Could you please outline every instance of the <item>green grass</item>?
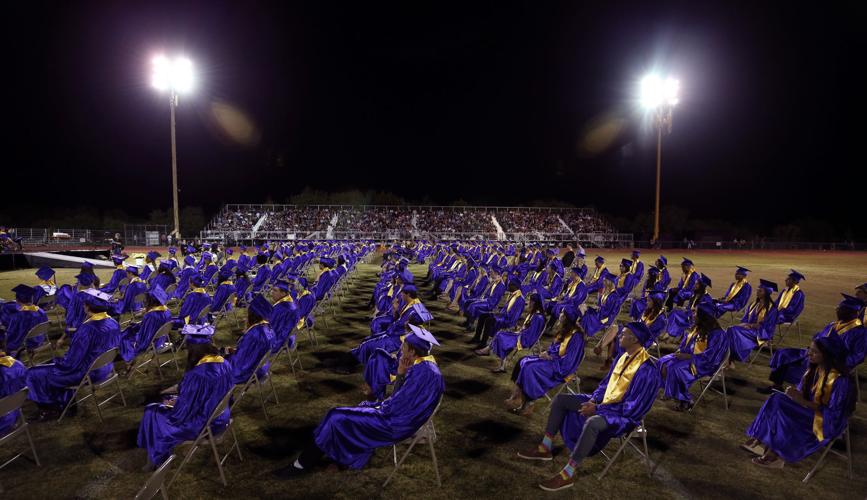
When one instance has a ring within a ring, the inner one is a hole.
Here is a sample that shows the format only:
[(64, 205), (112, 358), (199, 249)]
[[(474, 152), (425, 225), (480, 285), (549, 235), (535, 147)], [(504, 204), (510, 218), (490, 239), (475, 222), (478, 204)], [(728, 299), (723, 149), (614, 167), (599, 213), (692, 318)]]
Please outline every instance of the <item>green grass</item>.
[[(435, 316), (432, 329), (444, 344), (436, 354), (447, 385), (446, 398), (436, 422), (440, 436), (436, 446), (444, 486), (437, 490), (428, 454), (424, 449), (410, 457), (392, 485), (380, 488), (391, 469), (391, 449), (379, 450), (364, 470), (334, 474), (318, 473), (294, 482), (273, 481), (269, 472), (290, 462), (329, 407), (360, 402), (361, 373), (340, 377), (323, 368), (321, 360), (356, 345), (368, 332), (369, 312), (365, 306), (376, 279), (377, 265), (362, 265), (353, 288), (324, 333), (317, 351), (302, 338), (303, 376), (296, 380), (283, 362), (274, 367), (275, 382), (281, 403), (270, 407), (271, 425), (267, 425), (254, 399), (245, 400), (234, 417), (245, 460), (229, 459), (226, 472), (231, 485), (223, 489), (208, 450), (200, 450), (169, 492), (173, 498), (239, 498), (264, 497), (347, 498), (370, 497), (399, 498), (528, 498), (544, 494), (534, 486), (537, 480), (553, 473), (553, 466), (527, 463), (514, 457), (515, 450), (535, 443), (541, 434), (549, 405), (540, 400), (531, 419), (510, 415), (501, 406), (511, 387), (508, 375), (491, 375), (492, 358), (477, 358), (469, 351), (457, 316), (445, 309), (442, 301), (427, 304)], [(862, 404), (851, 421), (856, 479), (846, 480), (844, 463), (834, 456), (807, 486), (799, 482), (816, 458), (772, 472), (750, 464), (748, 455), (737, 447), (764, 399), (752, 389), (765, 382), (768, 372), (766, 361), (751, 368), (741, 365), (728, 377), (732, 393), (730, 410), (724, 411), (721, 396), (711, 395), (691, 414), (679, 414), (659, 400), (647, 417), (651, 457), (659, 466), (653, 479), (647, 477), (639, 459), (629, 451), (601, 482), (595, 478), (604, 465), (600, 457), (589, 458), (578, 472), (580, 487), (551, 497), (568, 499), (584, 492), (596, 498), (711, 498), (728, 497), (863, 498), (867, 487), (867, 411)], [(146, 454), (134, 446), (143, 406), (154, 400), (161, 389), (177, 381), (179, 375), (162, 382), (153, 373), (124, 383), (128, 407), (109, 406), (105, 423), (100, 423), (91, 407), (59, 424), (37, 423), (30, 426), (44, 465), (40, 469), (21, 459), (0, 472), (6, 498), (131, 498), (148, 476), (139, 471)], [(752, 282), (761, 277), (781, 282), (791, 266), (808, 276), (803, 285), (807, 298), (800, 342), (794, 334), (787, 338), (789, 345), (803, 345), (811, 334), (831, 319), (840, 293), (866, 281), (867, 255), (850, 253), (817, 253), (704, 252), (688, 254), (715, 283), (714, 296), (723, 294), (736, 264), (752, 268)], [(602, 374), (598, 369), (601, 360), (589, 351), (580, 369), (583, 391), (592, 390)], [(20, 281), (34, 283), (32, 270), (0, 273), (0, 296), (9, 298), (9, 289)], [(228, 327), (221, 326), (216, 343), (230, 345), (235, 337)], [(60, 282), (72, 280), (73, 270), (59, 270)], [(614, 263), (626, 252), (602, 252)], [(425, 274), (424, 266), (412, 266), (417, 278)], [(0, 455), (2, 461), (11, 451), (7, 447)], [(111, 271), (98, 271), (106, 279)], [(680, 261), (673, 252), (670, 261)]]

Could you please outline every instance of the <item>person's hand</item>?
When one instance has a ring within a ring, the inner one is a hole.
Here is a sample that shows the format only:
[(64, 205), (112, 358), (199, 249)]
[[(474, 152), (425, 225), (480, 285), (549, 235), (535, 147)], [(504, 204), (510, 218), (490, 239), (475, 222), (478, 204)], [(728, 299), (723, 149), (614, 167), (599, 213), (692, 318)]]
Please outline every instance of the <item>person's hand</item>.
[(228, 355), (234, 354), (237, 350), (237, 348), (235, 347), (229, 347), (225, 348), (225, 350)]
[(679, 352), (675, 354), (676, 359), (681, 360), (686, 360), (691, 359), (692, 355), (691, 354)]
[(412, 366), (413, 360), (406, 356), (402, 356), (399, 363), (397, 371), (398, 375), (405, 375), (409, 368)]
[(551, 358), (550, 354), (546, 351), (540, 354), (540, 359), (546, 360), (550, 360)]
[(596, 408), (597, 406), (593, 401), (589, 401), (582, 404), (579, 411), (580, 414), (585, 417), (590, 417), (596, 414)]
[(794, 401), (800, 404), (803, 400), (803, 396), (797, 389), (795, 386), (788, 386), (785, 390), (785, 395)]
[(593, 351), (595, 355), (601, 355), (602, 349), (600, 345), (598, 345), (594, 347)]

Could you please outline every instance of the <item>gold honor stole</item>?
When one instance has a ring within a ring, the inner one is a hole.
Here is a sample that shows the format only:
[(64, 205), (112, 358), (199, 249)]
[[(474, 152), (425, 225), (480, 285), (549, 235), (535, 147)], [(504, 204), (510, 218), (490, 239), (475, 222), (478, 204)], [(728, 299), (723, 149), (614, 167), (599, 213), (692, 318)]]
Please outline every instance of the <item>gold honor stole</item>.
[(596, 269), (594, 273), (592, 281), (597, 281), (602, 271), (606, 268), (605, 264), (603, 264), (603, 265), (597, 268)]
[(274, 307), (275, 306), (280, 303), (289, 302), (294, 302), (294, 301), (291, 296), (292, 295), (287, 294), (286, 296), (278, 300), (274, 303)]
[(36, 312), (40, 310), (38, 306), (29, 304), (27, 305), (20, 305), (19, 307), (19, 311), (22, 312)]
[(197, 364), (197, 366), (206, 363), (222, 363), (225, 361), (223, 357), (218, 355), (204, 355)]
[[(833, 385), (840, 375), (838, 371), (833, 369), (828, 373), (826, 379), (824, 369), (819, 367), (815, 373), (815, 377), (812, 389), (814, 402), (823, 406), (827, 406), (830, 401)], [(823, 414), (821, 408), (817, 408), (814, 413), (813, 426), (813, 432), (819, 442), (824, 441), (823, 422)], [(824, 378), (824, 385), (822, 382)]]
[(799, 290), (799, 286), (797, 285), (792, 287), (785, 290), (780, 297), (778, 309), (782, 310), (786, 308), (789, 304), (795, 292)]
[[(413, 366), (414, 366), (423, 362), (430, 362), (436, 365), (437, 363), (433, 355), (430, 355), (418, 358), (413, 362)], [(390, 382), (394, 382), (398, 376), (390, 374), (389, 375)], [(405, 337), (406, 336), (402, 336), (401, 339), (402, 343)]]
[(618, 277), (618, 281), (617, 286), (619, 288), (623, 287), (626, 278), (629, 273), (623, 273)]
[(401, 311), (399, 315), (400, 316), (401, 316), (409, 309), (414, 305), (416, 304), (420, 304), (422, 302), (417, 298), (413, 299), (411, 299), (407, 304)]
[(158, 305), (160, 306), (155, 306), (147, 310), (146, 313), (167, 311), (169, 310), (167, 306), (163, 305)]
[(270, 324), (269, 323), (267, 320), (262, 320), (250, 326), (244, 331), (245, 334), (254, 328), (260, 325), (266, 324)]
[[(703, 340), (697, 339), (693, 345), (693, 350), (692, 354), (695, 355), (703, 353), (707, 348), (708, 343), (706, 338)], [(697, 329), (693, 328), (689, 335), (687, 341), (687, 345), (693, 337), (698, 335)], [(690, 364), (690, 370), (693, 375), (697, 374), (695, 367), (695, 365), (692, 361)]]
[[(631, 358), (625, 353), (620, 357), (612, 372), (601, 404), (608, 404), (620, 402), (626, 393), (637, 371), (643, 363), (650, 359), (650, 355), (642, 348)], [(632, 362), (637, 360), (637, 364)]]
[(630, 268), (629, 273), (634, 274), (636, 271), (637, 266), (640, 260), (641, 259), (637, 259), (635, 260), (634, 260)]
[[(301, 317), (298, 321), (296, 325), (296, 329), (300, 329), (299, 330), (304, 328), (306, 324), (306, 317)], [(299, 302), (301, 298), (305, 296), (310, 294), (309, 290), (304, 289), (298, 296), (298, 297)]]
[(737, 281), (730, 286), (730, 292), (725, 296), (724, 302), (728, 302), (732, 300), (743, 287), (745, 283), (747, 283), (746, 279), (739, 281)]
[(567, 347), (571, 340), (574, 335), (574, 332), (572, 332), (562, 341), (559, 347), (558, 354), (560, 357), (564, 356), (567, 350)]
[[(531, 321), (533, 316), (533, 312), (529, 310), (524, 321), (523, 322), (522, 327), (522, 331), (526, 329), (529, 325)], [(517, 350), (520, 350), (519, 351), (523, 349), (521, 342), (520, 334), (518, 335)]]
[(695, 270), (696, 269), (692, 268), (687, 273), (683, 275), (682, 280), (681, 288), (687, 285), (691, 276), (695, 271)]
[(835, 322), (833, 329), (837, 335), (842, 337), (845, 333), (852, 329), (856, 327), (862, 326), (862, 322), (857, 318), (846, 323), (842, 323), (839, 321)]
[(4, 366), (8, 368), (11, 368), (14, 364), (16, 360), (13, 357), (9, 356), (2, 356), (4, 357), (0, 357), (0, 366)]
[(507, 305), (506, 312), (510, 311), (511, 307), (513, 306), (516, 299), (522, 296), (522, 291), (519, 289), (512, 293), (512, 295), (509, 300)]
[(83, 322), (85, 323), (93, 321), (98, 321), (110, 318), (109, 314), (105, 312), (101, 312), (92, 315)]
[(577, 280), (572, 282), (567, 290), (566, 296), (571, 298), (575, 292), (576, 288), (577, 290), (577, 286), (580, 282), (580, 279)]

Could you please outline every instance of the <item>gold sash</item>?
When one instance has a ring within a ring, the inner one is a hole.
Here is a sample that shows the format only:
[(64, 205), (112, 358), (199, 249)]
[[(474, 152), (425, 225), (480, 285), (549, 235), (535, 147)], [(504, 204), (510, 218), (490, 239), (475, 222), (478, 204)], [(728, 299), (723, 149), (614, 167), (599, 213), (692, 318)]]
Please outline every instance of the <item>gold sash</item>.
[(744, 280), (737, 281), (731, 285), (730, 290), (726, 297), (725, 296), (724, 302), (728, 302), (732, 300), (743, 287), (747, 280), (743, 279)]
[[(819, 405), (827, 406), (830, 401), (833, 385), (840, 375), (839, 371), (832, 369), (828, 375), (823, 385), (822, 383), (825, 373), (823, 369), (820, 367), (816, 370), (814, 382), (812, 387), (813, 401)], [(813, 426), (813, 432), (819, 442), (824, 441), (823, 422), (823, 414), (821, 408), (817, 408), (814, 413)]]
[(197, 364), (197, 366), (204, 363), (212, 363), (210, 362), (218, 363), (222, 363), (226, 360), (222, 356), (216, 355), (204, 355)]
[(522, 296), (522, 291), (519, 289), (512, 293), (512, 295), (509, 300), (507, 305), (506, 312), (510, 311), (510, 310), (517, 298)]
[(4, 366), (8, 368), (11, 368), (14, 364), (16, 360), (16, 359), (10, 356), (2, 356), (4, 357), (0, 357), (0, 366)]
[(110, 315), (106, 312), (100, 312), (92, 315), (83, 322), (86, 323), (92, 321), (98, 321), (111, 318), (110, 317)]
[(620, 402), (626, 393), (633, 379), (635, 374), (642, 364), (651, 357), (642, 347), (634, 356), (630, 358), (627, 353), (622, 354), (611, 374), (605, 393), (602, 404), (608, 404)]
[(794, 295), (795, 292), (799, 290), (799, 285), (795, 285), (792, 287), (787, 289), (781, 294), (778, 305), (778, 309), (782, 310), (786, 308), (789, 304)]

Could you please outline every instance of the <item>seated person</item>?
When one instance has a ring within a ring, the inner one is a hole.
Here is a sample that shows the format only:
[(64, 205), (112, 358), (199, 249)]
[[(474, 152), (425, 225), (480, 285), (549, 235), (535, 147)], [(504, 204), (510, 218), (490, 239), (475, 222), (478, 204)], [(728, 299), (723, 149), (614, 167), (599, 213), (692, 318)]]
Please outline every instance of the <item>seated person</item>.
[(597, 333), (613, 325), (615, 320), (618, 315), (625, 297), (621, 295), (617, 292), (615, 284), (617, 277), (606, 270), (603, 270), (599, 279), (603, 284), (598, 302), (598, 307), (588, 307), (580, 319), (582, 328), (586, 335), (593, 336)]
[(752, 288), (747, 280), (747, 276), (750, 270), (744, 267), (738, 266), (735, 272), (735, 281), (731, 284), (726, 293), (722, 298), (714, 300), (717, 308), (717, 315), (720, 316), (727, 312), (736, 312), (742, 310), (748, 302), (752, 292)]
[(489, 312), (480, 314), (475, 334), (468, 342), (478, 344), (475, 349), (479, 350), (486, 346), (489, 337), (501, 329), (514, 327), (523, 312), (525, 305), (525, 300), (522, 293), (520, 280), (516, 278), (510, 278), (508, 287), (510, 293), (506, 302), (497, 313)]
[(107, 283), (100, 288), (101, 291), (110, 294), (114, 294), (118, 289), (122, 281), (127, 278), (127, 272), (124, 267), (125, 258), (118, 255), (110, 257), (116, 267)]
[[(386, 388), (395, 381), (401, 357), (402, 349), (407, 335), (418, 332), (420, 328), (416, 317), (410, 321), (406, 324), (405, 335), (400, 337), (401, 343), (395, 351), (390, 352), (383, 348), (377, 348), (368, 359), (364, 368), (363, 377), (365, 382), (362, 388), (362, 392), (367, 399), (385, 400)], [(437, 341), (432, 341), (433, 345), (439, 345)]]
[[(0, 399), (15, 393), (26, 387), (26, 368), (22, 363), (11, 356), (7, 355), (6, 352), (0, 349)], [(3, 436), (15, 427), (20, 413), (20, 409), (5, 415), (0, 415), (0, 436)]]
[(273, 301), (273, 308), (271, 313), (270, 324), (274, 334), (274, 338), (272, 346), (272, 353), (277, 353), (284, 344), (288, 343), (289, 349), (294, 349), (295, 343), (295, 336), (294, 332), (299, 319), (298, 309), (292, 296), (292, 285), (290, 281), (286, 279), (279, 279), (275, 283), (271, 291), (271, 296)]
[(394, 391), (390, 397), (379, 403), (363, 403), (359, 406), (335, 408), (329, 411), (313, 433), (314, 440), (292, 464), (274, 472), (279, 479), (287, 479), (308, 473), (327, 459), (343, 467), (360, 470), (367, 463), (376, 448), (390, 446), (412, 436), (431, 416), (439, 403), (444, 391), (443, 378), (430, 351), (435, 340), (429, 332), (420, 329), (420, 333), (412, 333), (405, 338), (398, 367)]
[(29, 339), (27, 345), (23, 345), (25, 337), (34, 326), (49, 321), (46, 313), (32, 302), (37, 287), (32, 287), (21, 284), (11, 289), (15, 294), (16, 299), (14, 303), (15, 307), (6, 312), (4, 319), (5, 332), (0, 331), (0, 346), (5, 345), (5, 351), (17, 358), (21, 357), (19, 350), (36, 348), (47, 340), (44, 335)]
[[(666, 291), (657, 291), (650, 294), (650, 305), (644, 308), (642, 313), (638, 321), (646, 325), (652, 333), (643, 347), (646, 349), (650, 348), (665, 328), (666, 324), (666, 320), (664, 310), (664, 304), (666, 297)], [(603, 351), (607, 351), (607, 356), (603, 363), (602, 368), (607, 371), (614, 360), (619, 358), (622, 353), (620, 349), (620, 342), (615, 340), (621, 335), (624, 330), (624, 326), (615, 324), (608, 328), (604, 336), (594, 349), (595, 355), (601, 355)]]
[(773, 339), (777, 324), (776, 320), (777, 314), (776, 307), (772, 298), (772, 293), (777, 290), (777, 284), (761, 279), (756, 291), (756, 297), (745, 313), (740, 324), (729, 327), (727, 331), (731, 352), (731, 360), (746, 361), (753, 350), (760, 345)]
[(805, 303), (805, 295), (799, 285), (800, 281), (805, 280), (804, 275), (793, 269), (792, 269), (785, 281), (786, 288), (778, 296), (776, 305), (778, 313), (777, 319), (778, 324), (794, 322), (800, 315), (803, 310)]
[(506, 279), (508, 275), (502, 269), (497, 266), (492, 266), (488, 272), (490, 277), (488, 287), (480, 297), (466, 301), (461, 305), (461, 309), (466, 318), (466, 320), (463, 325), (468, 332), (473, 330), (473, 325), (476, 319), (483, 313), (492, 311), (499, 303), (507, 287)]
[[(120, 340), (120, 329), (118, 324), (108, 313), (111, 307), (110, 296), (95, 289), (89, 289), (82, 292), (84, 308), (87, 318), (76, 331), (70, 342), (69, 349), (63, 357), (57, 358), (51, 363), (29, 368), (27, 374), (27, 384), (29, 388), (29, 398), (40, 407), (40, 419), (55, 418), (73, 395), (67, 388), (79, 384), (95, 359), (110, 349), (118, 347)], [(90, 374), (92, 381), (96, 383), (105, 379), (111, 372), (112, 366), (108, 365)]]
[[(236, 385), (245, 383), (250, 377), (264, 355), (271, 350), (274, 338), (274, 334), (268, 321), (271, 316), (272, 306), (263, 295), (256, 295), (249, 305), (247, 315), (247, 328), (238, 341), (236, 347), (225, 348), (223, 354), (226, 360), (231, 362), (233, 374), (233, 381)], [(269, 367), (267, 363), (257, 375), (261, 380), (267, 376)]]
[(55, 271), (49, 267), (40, 267), (35, 274), (40, 281), (37, 285), (33, 300), (33, 304), (38, 304), (40, 299), (45, 296), (51, 296), (56, 294), (57, 290), (57, 285), (55, 275)]
[[(137, 446), (147, 450), (148, 461), (143, 470), (153, 470), (165, 461), (172, 453), (174, 447), (185, 441), (194, 440), (201, 431), (210, 416), (225, 395), (234, 388), (231, 365), (219, 353), (216, 347), (206, 341), (202, 342), (191, 340), (197, 330), (213, 328), (209, 326), (186, 325), (183, 331), (191, 337), (187, 344), (188, 355), (186, 371), (178, 386), (176, 395), (167, 395), (162, 403), (152, 403), (145, 407), (138, 433)], [(215, 435), (221, 434), (227, 428), (230, 418), (230, 411), (228, 406), (224, 413), (213, 421), (211, 429)]]
[(128, 283), (124, 291), (123, 296), (114, 306), (113, 314), (118, 315), (129, 313), (136, 312), (141, 309), (141, 304), (135, 300), (138, 295), (145, 293), (147, 289), (147, 285), (139, 276), (139, 268), (136, 266), (129, 266), (126, 268), (128, 280)]
[[(65, 321), (66, 333), (72, 335), (86, 318), (86, 313), (84, 308), (84, 304), (87, 290), (94, 289), (97, 283), (95, 275), (83, 272), (75, 276), (76, 282), (75, 287), (69, 287), (69, 299), (67, 305), (63, 306), (66, 310)], [(57, 295), (60, 295), (60, 290)]]
[(661, 382), (659, 370), (653, 359), (642, 346), (650, 341), (652, 334), (643, 322), (630, 322), (620, 336), (620, 345), (623, 353), (592, 394), (560, 394), (552, 402), (544, 436), (541, 443), (533, 449), (518, 452), (519, 457), (530, 460), (552, 461), (553, 438), (559, 431), (566, 446), (571, 452), (569, 462), (558, 474), (540, 483), (539, 487), (547, 491), (557, 491), (571, 487), (575, 484), (574, 473), (584, 459), (601, 451), (610, 439), (627, 434), (638, 426), (655, 401)]
[(809, 366), (797, 388), (790, 386), (782, 393), (773, 393), (764, 404), (746, 433), (751, 438), (741, 446), (757, 456), (751, 461), (757, 465), (770, 468), (782, 468), (786, 462), (793, 463), (798, 462), (827, 445), (830, 440), (839, 436), (846, 427), (848, 418), (854, 409), (855, 401), (854, 387), (846, 365), (847, 348), (836, 334), (814, 339), (808, 351)]
[[(145, 305), (146, 311), (140, 321), (131, 323), (122, 331), (120, 345), (120, 356), (126, 363), (130, 363), (139, 355), (147, 351), (153, 342), (155, 333), (166, 323), (171, 320), (171, 313), (165, 305), (169, 298), (165, 291), (159, 287), (154, 287), (146, 294)], [(160, 351), (168, 339), (164, 335), (161, 339), (157, 339), (156, 347)], [(128, 372), (132, 370), (133, 365), (129, 364)]]
[(681, 265), (683, 274), (677, 286), (673, 287), (669, 289), (669, 296), (666, 305), (666, 309), (670, 311), (675, 306), (681, 306), (692, 297), (694, 291), (700, 275), (695, 268), (693, 261), (687, 258), (683, 258)]
[(192, 287), (184, 298), (177, 316), (174, 320), (175, 324), (175, 328), (179, 328), (186, 324), (205, 321), (205, 319), (201, 313), (205, 308), (211, 306), (211, 298), (204, 286), (204, 280), (200, 275), (196, 274), (190, 278), (190, 283)]
[(491, 370), (495, 373), (505, 372), (505, 358), (516, 349), (520, 350), (530, 348), (536, 344), (540, 337), (545, 324), (544, 310), (541, 297), (536, 292), (530, 295), (530, 305), (525, 318), (518, 331), (501, 330), (495, 333), (489, 346), (476, 350), (475, 353), (480, 356), (487, 356), (493, 352), (499, 359), (496, 369)]
[[(666, 332), (668, 336), (679, 339), (687, 329), (694, 325), (695, 318), (695, 311), (700, 304), (708, 304), (715, 305), (712, 297), (708, 291), (712, 286), (712, 280), (701, 272), (689, 299), (683, 304), (683, 308), (676, 308), (668, 312), (667, 317)], [(717, 311), (714, 316), (718, 316)]]
[[(836, 308), (837, 321), (828, 324), (824, 329), (813, 336), (814, 341), (818, 338), (833, 335), (839, 336), (846, 346), (846, 366), (850, 371), (863, 362), (867, 353), (867, 330), (859, 320), (859, 316), (865, 304), (858, 298), (843, 294), (843, 299)], [(807, 349), (791, 348), (784, 348), (774, 352), (770, 361), (771, 372), (769, 378), (774, 385), (757, 389), (760, 393), (769, 394), (775, 390), (783, 391), (783, 382), (796, 383), (801, 379), (809, 366)]]
[(557, 299), (549, 301), (545, 303), (545, 310), (549, 315), (549, 323), (546, 328), (553, 326), (564, 310), (568, 308), (577, 308), (583, 304), (587, 297), (587, 288), (583, 281), (584, 273), (586, 273), (586, 266), (584, 267), (574, 267), (570, 268), (570, 281), (564, 288), (563, 292)]
[(666, 399), (676, 399), (674, 410), (685, 411), (692, 407), (692, 397), (689, 390), (693, 383), (703, 377), (712, 375), (718, 370), (729, 348), (725, 333), (716, 319), (716, 310), (712, 303), (699, 304), (696, 314), (695, 325), (684, 338), (676, 352), (662, 357), (660, 363), (664, 387), (664, 395)]
[(574, 374), (584, 357), (585, 337), (584, 331), (573, 314), (566, 310), (560, 330), (547, 351), (538, 356), (533, 355), (522, 358), (515, 366), (512, 373), (512, 380), (516, 383), (512, 395), (504, 403), (511, 412), (527, 416), (532, 412), (532, 402), (541, 397), (550, 389), (568, 381)]
[(172, 271), (172, 262), (167, 260), (160, 262), (156, 272), (152, 274), (148, 282), (150, 288), (157, 286), (165, 290), (178, 281)]

